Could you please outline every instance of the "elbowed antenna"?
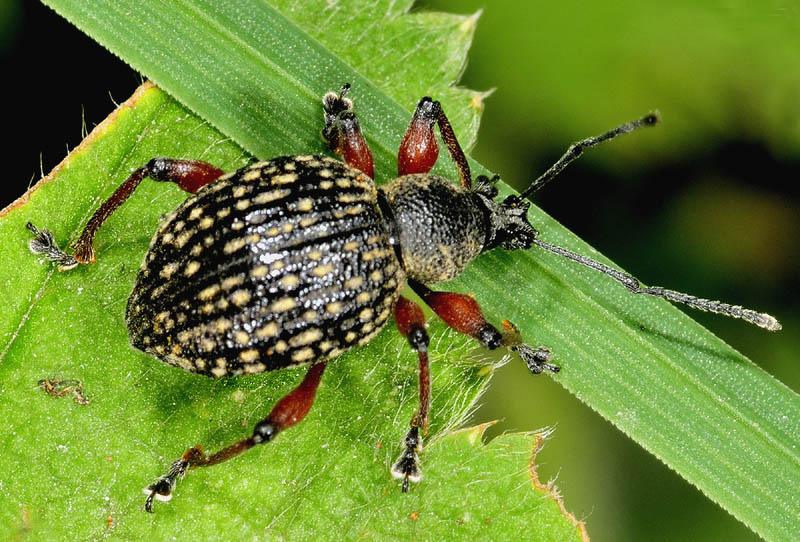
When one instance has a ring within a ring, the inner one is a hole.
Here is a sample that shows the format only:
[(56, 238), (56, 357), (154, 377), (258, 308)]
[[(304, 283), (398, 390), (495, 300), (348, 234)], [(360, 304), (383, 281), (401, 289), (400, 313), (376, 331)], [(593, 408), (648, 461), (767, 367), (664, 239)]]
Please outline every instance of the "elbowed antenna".
[(630, 275), (596, 261), (563, 248), (542, 241), (534, 238), (533, 243), (546, 250), (606, 274), (627, 288), (630, 292), (664, 298), (670, 301), (682, 303), (703, 311), (711, 312), (741, 319), (770, 331), (777, 331), (782, 328), (781, 324), (771, 315), (754, 311), (743, 307), (696, 297), (685, 293), (659, 287), (643, 287), (637, 279)]
[[(643, 287), (637, 279), (628, 274), (596, 261), (563, 248), (542, 241), (534, 237), (532, 243), (551, 252), (601, 272), (612, 278), (624, 286), (632, 293), (649, 295), (688, 305), (697, 309), (741, 319), (770, 331), (779, 331), (782, 325), (772, 316), (739, 306), (701, 298), (684, 293), (660, 287)], [(519, 198), (527, 198), (550, 181), (568, 165), (582, 154), (583, 150), (641, 128), (655, 125), (660, 120), (659, 113), (655, 111), (639, 119), (621, 125), (600, 135), (587, 138), (571, 145), (561, 158), (539, 177), (521, 194)]]
[(660, 119), (660, 115), (657, 110), (639, 119), (621, 125), (600, 135), (587, 138), (572, 144), (561, 158), (531, 184), (525, 191), (520, 194), (520, 198), (527, 198), (540, 189), (556, 176), (568, 165), (582, 154), (584, 149), (593, 147), (603, 142), (608, 141), (617, 137), (637, 130), (644, 127), (653, 126), (658, 123)]

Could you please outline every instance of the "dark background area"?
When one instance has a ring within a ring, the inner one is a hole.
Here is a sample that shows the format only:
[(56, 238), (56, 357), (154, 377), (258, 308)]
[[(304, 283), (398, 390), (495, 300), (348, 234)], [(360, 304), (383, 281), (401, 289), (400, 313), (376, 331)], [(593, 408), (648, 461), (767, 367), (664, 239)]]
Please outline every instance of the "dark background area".
[[(438, 9), (468, 13), (484, 8), (462, 85), (482, 90), (497, 88), (488, 99), (475, 158), (520, 188), (555, 161), (570, 143), (658, 107), (665, 121), (653, 131), (590, 152), (535, 198), (537, 204), (645, 283), (662, 285), (767, 311), (782, 320), (785, 329), (777, 335), (734, 321), (701, 313), (692, 315), (794, 390), (800, 389), (797, 325), (800, 321), (800, 70), (797, 65), (797, 10), (771, 2), (751, 12), (692, 4), (665, 7), (621, 2), (607, 9), (568, 2), (559, 6), (509, 1), (482, 2), (424, 1), (418, 9)], [(557, 429), (542, 455), (541, 478), (557, 477), (569, 510), (587, 522), (593, 540), (757, 540), (755, 535), (547, 378), (533, 379), (514, 363), (501, 370), (475, 419), (503, 419), (494, 431), (526, 430), (555, 425)], [(6, 130), (4, 183), (0, 195), (2, 208), (55, 165), (140, 84), (142, 77), (37, 1), (0, 0), (0, 52), (4, 74), (3, 97)], [(583, 445), (591, 449), (576, 455), (569, 452)]]
[(6, 180), (2, 188), (0, 206), (4, 206), (24, 192), (28, 185), (46, 174), (64, 158), (69, 150), (77, 146), (86, 134), (115, 108), (115, 104), (124, 101), (142, 81), (142, 77), (121, 61), (48, 8), (36, 1), (18, 1), (0, 0), (2, 32), (0, 36), (0, 52), (5, 82), (2, 88), (6, 119)]

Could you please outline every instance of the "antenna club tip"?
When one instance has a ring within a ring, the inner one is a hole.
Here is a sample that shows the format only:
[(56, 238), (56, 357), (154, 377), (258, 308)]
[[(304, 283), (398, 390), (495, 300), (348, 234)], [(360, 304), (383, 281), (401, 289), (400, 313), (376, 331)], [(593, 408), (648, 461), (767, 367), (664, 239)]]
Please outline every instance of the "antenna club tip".
[(651, 126), (655, 125), (661, 121), (661, 115), (658, 110), (654, 110), (647, 115), (642, 119), (643, 124), (648, 125), (646, 126)]
[(782, 326), (779, 321), (770, 315), (766, 314), (761, 314), (762, 319), (762, 323), (757, 324), (761, 327), (770, 331), (775, 332), (781, 330)]

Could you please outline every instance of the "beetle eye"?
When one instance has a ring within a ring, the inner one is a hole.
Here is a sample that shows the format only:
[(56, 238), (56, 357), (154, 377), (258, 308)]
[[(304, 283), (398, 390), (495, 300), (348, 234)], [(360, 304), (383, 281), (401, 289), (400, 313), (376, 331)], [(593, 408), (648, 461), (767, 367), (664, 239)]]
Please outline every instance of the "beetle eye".
[(526, 214), (530, 206), (530, 202), (520, 199), (520, 197), (514, 195), (510, 195), (502, 202), (502, 206), (507, 209), (508, 214), (512, 214), (516, 216), (520, 216)]

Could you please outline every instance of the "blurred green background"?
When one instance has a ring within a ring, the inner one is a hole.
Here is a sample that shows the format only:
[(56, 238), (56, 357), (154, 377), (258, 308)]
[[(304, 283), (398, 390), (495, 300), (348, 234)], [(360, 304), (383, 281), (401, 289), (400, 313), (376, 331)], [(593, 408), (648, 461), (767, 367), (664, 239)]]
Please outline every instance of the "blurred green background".
[[(462, 85), (479, 90), (496, 89), (485, 101), (485, 112), (475, 158), (520, 189), (557, 159), (570, 143), (658, 108), (663, 116), (661, 126), (590, 151), (536, 198), (537, 204), (641, 280), (768, 311), (784, 323), (784, 331), (774, 334), (724, 318), (694, 313), (696, 318), (794, 390), (800, 390), (799, 336), (800, 306), (800, 7), (795, 3), (770, 1), (756, 2), (538, 2), (514, 0), (424, 0), (416, 8), (468, 13), (483, 9)], [(756, 536), (546, 377), (534, 378), (517, 362), (501, 369), (474, 420), (501, 419), (494, 432), (555, 426), (556, 431), (539, 457), (541, 478), (556, 478), (569, 510), (586, 521), (593, 540), (757, 540)], [(2, 208), (81, 141), (83, 132), (99, 122), (141, 82), (139, 76), (43, 6), (31, 0), (0, 0), (0, 52), (4, 74), (4, 123), (11, 138), (7, 143)], [(558, 353), (565, 364), (570, 353)]]

